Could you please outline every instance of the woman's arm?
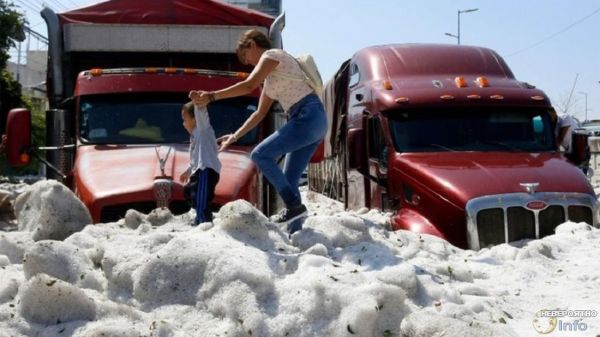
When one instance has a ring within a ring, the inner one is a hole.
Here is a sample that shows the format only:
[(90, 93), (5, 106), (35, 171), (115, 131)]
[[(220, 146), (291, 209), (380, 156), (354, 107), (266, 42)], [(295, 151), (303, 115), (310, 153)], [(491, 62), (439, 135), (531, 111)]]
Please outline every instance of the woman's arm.
[(231, 86), (214, 92), (198, 91), (190, 91), (189, 98), (193, 100), (196, 105), (205, 106), (209, 103), (215, 100), (241, 96), (248, 94), (260, 86), (260, 85), (266, 78), (277, 66), (280, 63), (272, 58), (262, 57), (259, 62), (251, 73), (248, 78)]
[(556, 140), (557, 144), (556, 144), (558, 148), (560, 146), (567, 135), (570, 131), (571, 126), (560, 127), (559, 133)]
[(257, 110), (251, 115), (237, 131), (232, 134), (226, 135), (221, 137), (217, 140), (221, 145), (219, 151), (222, 151), (230, 145), (234, 143), (261, 122), (267, 114), (273, 104), (274, 100), (267, 96), (265, 92), (263, 91), (260, 98)]

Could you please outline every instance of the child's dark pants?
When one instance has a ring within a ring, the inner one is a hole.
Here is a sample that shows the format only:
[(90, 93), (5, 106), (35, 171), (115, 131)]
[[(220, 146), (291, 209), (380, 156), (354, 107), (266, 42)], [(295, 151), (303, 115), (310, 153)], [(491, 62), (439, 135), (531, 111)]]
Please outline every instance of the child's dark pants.
[(189, 181), (184, 188), (184, 197), (196, 211), (196, 215), (195, 224), (212, 221), (212, 213), (209, 206), (214, 196), (215, 188), (219, 180), (220, 176), (217, 172), (210, 168), (196, 170), (195, 173), (190, 176)]

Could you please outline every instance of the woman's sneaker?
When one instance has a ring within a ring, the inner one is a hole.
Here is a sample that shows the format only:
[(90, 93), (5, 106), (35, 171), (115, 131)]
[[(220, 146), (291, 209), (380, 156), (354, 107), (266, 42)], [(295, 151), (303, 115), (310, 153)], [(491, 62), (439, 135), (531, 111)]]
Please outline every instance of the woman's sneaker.
[(282, 224), (286, 224), (294, 220), (304, 216), (308, 214), (308, 210), (304, 204), (300, 204), (300, 205), (290, 209), (286, 208), (283, 209), (278, 213), (274, 215), (270, 218), (270, 221)]

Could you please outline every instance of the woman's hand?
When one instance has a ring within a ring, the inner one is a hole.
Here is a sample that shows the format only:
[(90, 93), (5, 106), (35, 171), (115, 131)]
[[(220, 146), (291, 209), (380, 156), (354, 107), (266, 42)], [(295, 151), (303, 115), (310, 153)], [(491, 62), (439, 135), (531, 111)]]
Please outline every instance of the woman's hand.
[(211, 101), (211, 99), (214, 100), (214, 93), (205, 91), (197, 90), (192, 90), (191, 92), (190, 90), (188, 97), (193, 101), (195, 106), (202, 107), (206, 107)]
[(217, 139), (217, 144), (220, 144), (219, 151), (223, 151), (224, 150), (229, 146), (237, 141), (237, 139), (234, 134), (227, 134), (229, 135), (225, 135)]

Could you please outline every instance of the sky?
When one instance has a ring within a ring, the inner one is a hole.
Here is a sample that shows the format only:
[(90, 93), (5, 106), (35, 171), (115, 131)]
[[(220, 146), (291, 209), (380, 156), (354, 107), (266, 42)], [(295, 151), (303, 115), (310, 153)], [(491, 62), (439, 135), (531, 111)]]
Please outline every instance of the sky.
[(378, 337), (485, 336), (506, 337), (535, 336), (566, 337), (597, 337), (600, 327), (600, 265), (600, 230), (583, 223), (568, 222), (556, 227), (556, 233), (539, 240), (526, 240), (475, 251), (460, 249), (439, 238), (405, 231), (387, 231), (389, 214), (376, 211), (344, 211), (342, 204), (313, 192), (302, 191), (309, 213), (303, 229), (289, 235), (243, 199), (222, 206), (213, 222), (192, 226), (193, 213), (173, 217), (168, 211), (155, 210), (149, 216), (131, 210), (119, 222), (86, 225), (91, 217), (72, 210), (85, 208), (72, 192), (58, 182), (42, 180), (32, 185), (1, 183), (0, 192), (16, 202), (17, 219), (4, 224), (0, 219), (0, 330), (3, 336), (83, 337), (88, 336), (145, 336), (168, 337), (210, 336)]
[[(393, 0), (326, 0), (284, 0), (283, 6), (286, 13), (286, 26), (283, 34), (284, 48), (293, 54), (309, 53), (313, 55), (324, 79), (330, 79), (342, 62), (351, 57), (358, 50), (371, 45), (398, 43), (437, 43), (454, 44), (458, 40), (444, 33), (457, 34), (457, 10), (476, 9), (478, 11), (461, 14), (461, 44), (488, 47), (498, 52), (506, 61), (518, 79), (535, 85), (545, 91), (557, 107), (569, 104), (569, 113), (581, 120), (586, 118), (586, 96), (587, 100), (587, 119), (600, 119), (600, 44), (597, 37), (600, 32), (600, 0), (505, 0), (501, 1)], [(42, 3), (46, 3), (58, 12), (94, 3), (88, 0), (14, 0), (26, 12), (31, 28), (46, 36), (45, 25), (38, 13)]]

